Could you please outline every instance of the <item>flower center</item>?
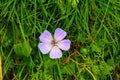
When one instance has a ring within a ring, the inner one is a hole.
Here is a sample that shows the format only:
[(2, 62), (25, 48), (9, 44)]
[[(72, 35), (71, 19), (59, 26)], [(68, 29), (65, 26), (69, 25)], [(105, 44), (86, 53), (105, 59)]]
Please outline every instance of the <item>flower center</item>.
[(56, 46), (57, 42), (54, 40), (52, 40), (51, 44), (54, 46)]

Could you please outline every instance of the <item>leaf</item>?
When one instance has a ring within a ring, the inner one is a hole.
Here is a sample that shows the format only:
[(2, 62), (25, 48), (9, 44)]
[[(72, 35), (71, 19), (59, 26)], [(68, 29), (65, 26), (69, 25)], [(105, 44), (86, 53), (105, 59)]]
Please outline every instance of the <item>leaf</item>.
[(93, 45), (92, 48), (92, 52), (101, 52), (101, 50), (99, 46), (95, 45)]
[(89, 49), (85, 48), (81, 48), (80, 51), (81, 53), (85, 55), (89, 54)]
[[(29, 41), (27, 41), (27, 43), (25, 44), (24, 42), (23, 43), (22, 42), (14, 45), (14, 50), (17, 55), (26, 56), (28, 57), (30, 54), (32, 50), (32, 48), (30, 47), (30, 45), (29, 45)], [(26, 45), (26, 46), (25, 46)]]

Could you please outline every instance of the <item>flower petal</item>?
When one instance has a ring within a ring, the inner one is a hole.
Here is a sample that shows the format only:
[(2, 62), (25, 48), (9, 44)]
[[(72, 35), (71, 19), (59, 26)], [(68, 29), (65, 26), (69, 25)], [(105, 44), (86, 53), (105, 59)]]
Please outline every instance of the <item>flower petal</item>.
[(51, 44), (45, 43), (39, 43), (38, 48), (39, 46), (40, 51), (44, 54), (46, 54), (51, 50), (52, 46)]
[(67, 50), (70, 48), (71, 41), (67, 39), (65, 39), (63, 40), (58, 42), (57, 45), (59, 48), (66, 51)]
[(39, 38), (41, 42), (44, 42), (51, 43), (51, 42), (53, 39), (51, 33), (47, 30), (45, 30), (40, 36)]
[(67, 34), (65, 31), (60, 28), (57, 28), (55, 31), (54, 35), (54, 39), (57, 41), (59, 41), (65, 38)]
[(60, 49), (56, 46), (55, 46), (51, 49), (50, 53), (49, 57), (50, 55), (50, 58), (54, 59), (63, 57), (62, 56), (62, 53)]

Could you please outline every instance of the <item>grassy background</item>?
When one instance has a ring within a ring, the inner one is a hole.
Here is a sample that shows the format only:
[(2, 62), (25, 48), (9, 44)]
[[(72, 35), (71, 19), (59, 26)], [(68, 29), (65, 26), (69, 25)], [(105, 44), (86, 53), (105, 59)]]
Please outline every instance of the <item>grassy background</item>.
[[(0, 0), (0, 53), (2, 60), (2, 74), (3, 80), (114, 80), (120, 80), (120, 0), (47, 0)], [(71, 40), (71, 47), (69, 51), (63, 52), (63, 58), (56, 60), (49, 59), (49, 55), (44, 55), (38, 50), (39, 37), (43, 31), (47, 29), (52, 33), (54, 33), (54, 31), (57, 27), (61, 28), (67, 32), (67, 38)]]

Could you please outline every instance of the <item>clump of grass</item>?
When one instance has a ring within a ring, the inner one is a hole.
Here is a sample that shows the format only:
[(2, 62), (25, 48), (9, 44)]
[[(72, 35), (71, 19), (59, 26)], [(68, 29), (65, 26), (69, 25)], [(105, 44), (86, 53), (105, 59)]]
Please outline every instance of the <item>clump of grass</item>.
[[(17, 0), (1, 0), (0, 3), (0, 43), (0, 51), (2, 59), (2, 66), (3, 70), (0, 70), (3, 74), (2, 76), (3, 80), (9, 80), (13, 79), (18, 80), (29, 80), (34, 79), (38, 80), (42, 79), (47, 80), (56, 80), (63, 79), (71, 80), (75, 79), (78, 80), (89, 79), (100, 80), (98, 79), (105, 80), (111, 80), (115, 79), (120, 80), (119, 72), (120, 68), (120, 54), (119, 56), (120, 50), (120, 13), (119, 15), (120, 9), (120, 1), (106, 0), (107, 1), (101, 0), (102, 1), (96, 0), (65, 0), (47, 0), (49, 1), (43, 0), (32, 0), (28, 1), (24, 0), (19, 1)], [(47, 29), (52, 32), (59, 27), (66, 31), (68, 35), (67, 38), (71, 39), (71, 48), (68, 52), (63, 52), (63, 57), (57, 60), (58, 62), (56, 66), (56, 60), (52, 60), (46, 55), (42, 55), (38, 49), (39, 37), (42, 32)]]

